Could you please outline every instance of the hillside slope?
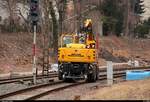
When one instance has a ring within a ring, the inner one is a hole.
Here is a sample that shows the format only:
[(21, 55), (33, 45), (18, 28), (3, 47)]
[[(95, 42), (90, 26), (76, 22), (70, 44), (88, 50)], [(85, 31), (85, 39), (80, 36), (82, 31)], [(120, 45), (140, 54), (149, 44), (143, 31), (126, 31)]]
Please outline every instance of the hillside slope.
[[(12, 33), (10, 34), (0, 34), (0, 73), (6, 73), (12, 71), (31, 71), (32, 69), (32, 38), (33, 35), (32, 34), (22, 33)], [(40, 48), (42, 48), (42, 41), (40, 36), (37, 37), (38, 57), (42, 56), (41, 55), (41, 51), (42, 52)], [(39, 57), (38, 59), (38, 64), (39, 62)]]
[(150, 43), (150, 39), (133, 39), (122, 37), (111, 36), (109, 37), (101, 37), (100, 40), (100, 46), (101, 50), (100, 53), (100, 57), (106, 60), (112, 60), (114, 62), (125, 62), (132, 58), (139, 61), (141, 65), (146, 65), (150, 64), (150, 58), (149, 60), (150, 54), (150, 46), (149, 48)]
[[(13, 71), (17, 72), (26, 71), (32, 71), (32, 40), (33, 42), (32, 34), (22, 33), (16, 33), (18, 34), (12, 33), (14, 34), (0, 34), (0, 73), (7, 73)], [(101, 37), (100, 40), (100, 51), (99, 55), (100, 57), (99, 61), (100, 65), (106, 65), (106, 60), (111, 60), (114, 62), (127, 62), (131, 56), (132, 55), (135, 59), (140, 61), (140, 63), (144, 65), (149, 64), (150, 64), (150, 58), (149, 60), (150, 54), (150, 50), (149, 46), (150, 44), (150, 40), (148, 39), (138, 39), (130, 40), (126, 38), (118, 38), (114, 36), (109, 36), (111, 37)], [(37, 45), (38, 49), (37, 53), (38, 59), (38, 67), (40, 70), (42, 63), (42, 38), (41, 34), (38, 34), (37, 37)]]

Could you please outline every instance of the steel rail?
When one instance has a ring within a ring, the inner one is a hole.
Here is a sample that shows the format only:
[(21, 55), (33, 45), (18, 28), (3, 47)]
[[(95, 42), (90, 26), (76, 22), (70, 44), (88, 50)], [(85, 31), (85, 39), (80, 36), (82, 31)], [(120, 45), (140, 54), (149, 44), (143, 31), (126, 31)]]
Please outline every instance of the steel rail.
[[(64, 82), (62, 81), (58, 82), (56, 82), (45, 84), (33, 86), (23, 89), (12, 92), (6, 94), (0, 95), (0, 99), (2, 99), (16, 95), (29, 91), (31, 91), (35, 89), (42, 88), (43, 86), (43, 88), (50, 85), (54, 85), (59, 84)], [(114, 72), (113, 75), (114, 78), (118, 77), (122, 77), (126, 75), (125, 72), (116, 72), (118, 73)], [(36, 97), (39, 98), (37, 97), (42, 97), (42, 96), (47, 94), (48, 93), (53, 92), (49, 90), (47, 91), (40, 94), (42, 95), (32, 96), (29, 98), (26, 99), (36, 99)], [(107, 79), (107, 76), (105, 72), (104, 74), (100, 75), (99, 76), (99, 80), (103, 80)], [(64, 86), (64, 88), (63, 89), (68, 87), (70, 86)], [(143, 70), (143, 67), (138, 68), (136, 69), (141, 69), (142, 68)], [(59, 89), (55, 89), (57, 90), (61, 90), (61, 88), (57, 88)], [(75, 83), (75, 85), (79, 85), (78, 83)], [(120, 71), (121, 70), (114, 70), (116, 71)], [(123, 68), (121, 71), (124, 71)], [(149, 66), (148, 69), (149, 71)], [(70, 85), (73, 86), (74, 86), (74, 85)]]
[(64, 82), (62, 81), (59, 81), (55, 82), (49, 83), (37, 85), (26, 88), (18, 90), (11, 92), (1, 95), (0, 94), (0, 99), (2, 99), (16, 95), (26, 92), (31, 91), (35, 89), (36, 89), (49, 86), (52, 85), (54, 85), (59, 84)]
[[(30, 78), (34, 76), (32, 75), (27, 75), (29, 76), (26, 75), (24, 76), (15, 77), (9, 78), (11, 77), (4, 78), (0, 78), (0, 81), (3, 81), (15, 79), (28, 78)], [(37, 75), (37, 77), (48, 76), (48, 75), (43, 75), (39, 74), (41, 75)], [(53, 72), (49, 74), (49, 75), (54, 74), (56, 74), (56, 72)]]
[[(31, 80), (32, 82), (33, 78), (32, 77), (34, 76), (26, 76), (22, 77), (10, 78), (0, 79), (0, 86), (2, 84), (6, 84), (11, 83), (25, 81), (30, 81)], [(144, 66), (142, 67), (135, 67), (131, 68), (133, 67), (127, 68), (115, 68), (112, 70), (116, 71), (120, 71), (131, 70), (141, 70), (150, 71), (150, 66)], [(58, 76), (57, 73), (52, 73), (47, 76), (45, 75), (38, 75), (37, 79), (48, 78), (53, 78)], [(108, 70), (105, 68), (101, 68), (100, 70), (100, 74), (101, 72), (105, 72)]]
[(83, 84), (87, 83), (85, 82), (79, 82), (77, 83), (73, 83), (68, 85), (64, 85), (64, 86), (52, 89), (49, 90), (38, 94), (36, 95), (34, 95), (25, 99), (26, 100), (34, 100), (38, 98), (42, 97), (49, 94), (50, 93), (59, 91), (64, 89), (69, 88)]
[[(0, 81), (0, 85), (5, 84), (13, 83), (18, 82), (28, 81), (32, 81), (34, 79), (32, 77), (26, 78), (22, 78), (24, 77), (21, 78), (13, 79), (2, 81)], [(56, 74), (52, 74), (54, 75), (46, 76), (37, 77), (37, 79), (48, 78), (53, 78), (59, 76)]]
[[(80, 85), (87, 84), (85, 81), (84, 82), (80, 82), (68, 85), (64, 85), (64, 86), (52, 89), (49, 90), (38, 94), (36, 95), (34, 95), (25, 99), (26, 100), (35, 100), (42, 97), (47, 95), (53, 92), (57, 92), (68, 88), (74, 87)], [(121, 73), (122, 74), (117, 73), (119, 74), (115, 74), (114, 77), (115, 78), (122, 77), (126, 75)], [(106, 75), (104, 76), (100, 76), (98, 80), (106, 80), (107, 79)]]
[[(139, 67), (134, 67), (120, 68), (115, 68), (112, 70), (116, 71), (129, 70), (139, 70), (137, 69), (141, 70), (140, 69), (146, 70), (150, 70), (150, 66), (143, 66)], [(12, 80), (17, 79), (30, 78), (34, 76), (31, 75), (29, 76), (23, 76), (12, 78), (6, 78), (0, 79), (0, 81)], [(105, 71), (105, 73), (107, 69), (105, 68), (98, 68), (100, 69), (100, 73), (101, 72)], [(56, 74), (56, 72), (52, 72), (48, 75), (51, 75)], [(38, 77), (47, 76), (47, 75), (38, 75)]]
[[(5, 97), (5, 99), (13, 96), (22, 94), (23, 93), (32, 91), (39, 88), (43, 88), (47, 86), (57, 85), (58, 84), (63, 83), (63, 81), (60, 81), (56, 82), (45, 84), (33, 86), (23, 89), (22, 89), (12, 92), (6, 94), (0, 95), (0, 99), (4, 99)], [(107, 76), (105, 75), (101, 76), (100, 74), (99, 80), (103, 80), (107, 79)], [(121, 73), (120, 74), (118, 73), (113, 75), (115, 76), (113, 77), (125, 75)], [(80, 83), (78, 84), (79, 83), (75, 83), (75, 85), (80, 85)], [(39, 96), (42, 96), (46, 94), (42, 93), (40, 93), (43, 94)], [(65, 88), (69, 87), (70, 86), (65, 86)], [(61, 89), (60, 87), (59, 91)], [(45, 92), (48, 93), (50, 92)], [(29, 99), (31, 98), (26, 98)], [(85, 81), (84, 83), (86, 83)]]

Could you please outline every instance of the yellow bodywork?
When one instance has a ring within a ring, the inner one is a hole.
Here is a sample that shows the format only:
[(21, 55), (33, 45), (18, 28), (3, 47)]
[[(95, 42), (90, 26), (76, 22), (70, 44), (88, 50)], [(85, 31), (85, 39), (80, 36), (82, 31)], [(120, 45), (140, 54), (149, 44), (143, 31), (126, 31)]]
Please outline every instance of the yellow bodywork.
[[(61, 37), (61, 47), (59, 47), (58, 52), (58, 60), (60, 63), (67, 62), (79, 62), (88, 63), (92, 63), (96, 62), (96, 52), (95, 45), (96, 43), (93, 37), (92, 38), (93, 34), (91, 33), (84, 33), (82, 34), (86, 34), (85, 39), (83, 42), (79, 42), (83, 40), (81, 36), (80, 37), (76, 34), (63, 34)], [(85, 27), (91, 26), (92, 22), (91, 19), (89, 19), (85, 21)], [(64, 43), (65, 40), (69, 42), (68, 43)], [(71, 40), (66, 40), (67, 38)], [(89, 38), (91, 37), (92, 39)]]
[(65, 45), (68, 47), (66, 48), (78, 48), (83, 49), (81, 48), (86, 48), (86, 45), (84, 44), (74, 44), (73, 43)]
[(96, 54), (95, 56), (95, 49), (91, 49), (79, 48), (69, 48), (65, 47), (67, 48), (63, 47), (65, 48), (59, 48), (58, 54), (59, 52), (58, 61), (61, 62), (80, 62), (91, 63), (95, 62), (96, 59), (95, 58)]

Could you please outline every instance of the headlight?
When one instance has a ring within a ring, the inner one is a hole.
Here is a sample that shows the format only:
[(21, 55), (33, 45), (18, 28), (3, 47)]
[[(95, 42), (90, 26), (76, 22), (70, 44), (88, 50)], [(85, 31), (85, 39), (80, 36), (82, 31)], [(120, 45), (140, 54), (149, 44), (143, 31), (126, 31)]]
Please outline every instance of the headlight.
[(92, 48), (95, 48), (95, 45), (92, 45)]
[(90, 45), (87, 45), (87, 48), (90, 48)]

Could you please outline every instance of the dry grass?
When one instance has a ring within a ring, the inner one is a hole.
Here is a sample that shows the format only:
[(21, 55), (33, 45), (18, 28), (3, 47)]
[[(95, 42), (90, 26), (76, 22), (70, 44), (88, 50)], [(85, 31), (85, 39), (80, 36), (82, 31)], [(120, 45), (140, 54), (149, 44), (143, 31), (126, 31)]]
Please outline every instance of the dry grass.
[(109, 36), (111, 37), (101, 37), (100, 40), (100, 47), (103, 48), (107, 49), (110, 52), (115, 56), (120, 56), (128, 58), (134, 57), (134, 59), (139, 60), (142, 66), (143, 65), (149, 65), (150, 63), (150, 58), (149, 60), (150, 54), (150, 46), (149, 48), (150, 43), (150, 39), (129, 39), (125, 38), (121, 37), (123, 38), (118, 38), (114, 36)]
[(88, 100), (86, 99), (91, 100), (150, 100), (150, 77), (149, 79), (136, 81), (129, 81), (117, 84), (114, 85), (110, 87), (100, 88), (99, 89), (94, 91), (94, 90), (90, 92), (86, 95), (81, 98), (84, 100)]
[[(24, 72), (25, 71), (32, 71), (32, 40), (32, 34), (22, 33), (13, 33), (9, 34), (5, 33), (7, 34), (0, 34), (0, 67), (1, 71), (0, 73), (8, 73), (12, 71)], [(41, 51), (40, 48), (42, 44), (42, 42), (40, 36), (37, 37), (38, 57), (42, 56), (41, 55)]]

